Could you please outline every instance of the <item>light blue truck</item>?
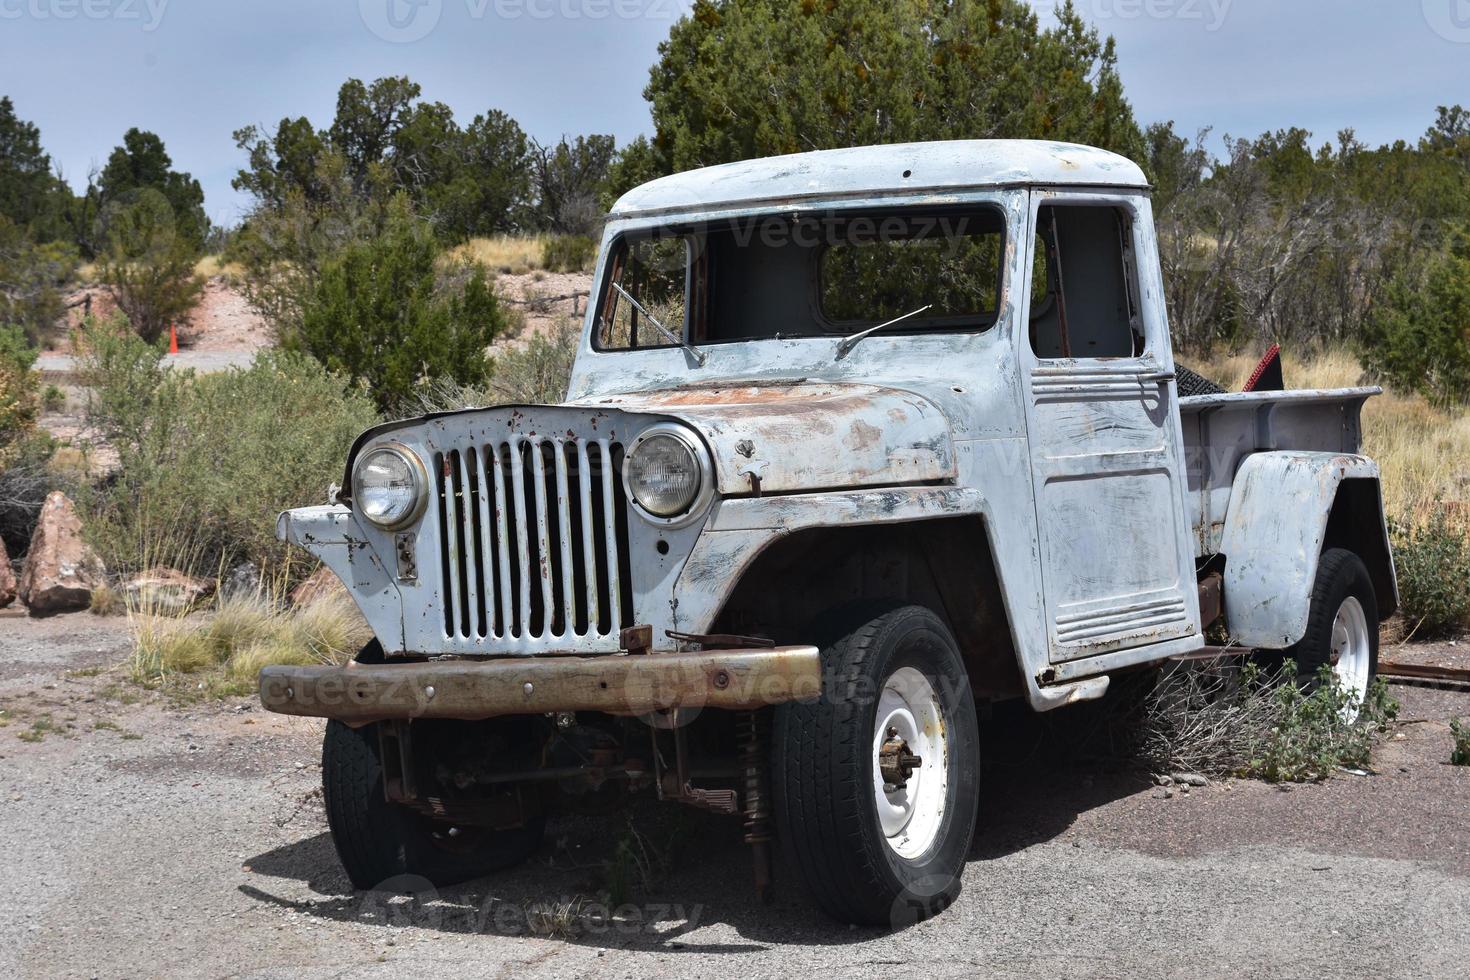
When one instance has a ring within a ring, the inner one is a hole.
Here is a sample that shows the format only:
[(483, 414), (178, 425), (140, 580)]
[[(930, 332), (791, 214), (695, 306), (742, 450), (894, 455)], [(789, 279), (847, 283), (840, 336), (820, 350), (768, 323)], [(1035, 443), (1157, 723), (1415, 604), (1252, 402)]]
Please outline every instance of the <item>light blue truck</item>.
[(537, 846), (549, 813), (603, 807), (639, 790), (741, 818), (764, 886), (772, 845), (825, 911), (848, 922), (887, 924), (936, 912), (955, 896), (981, 796), (976, 705), (1021, 698), (1039, 712), (1102, 696), (1114, 675), (1200, 650), (1217, 619), (1246, 647), (1289, 651), (1306, 672), (1327, 664), (1361, 698), (1376, 672), (1378, 622), (1398, 604), (1376, 464), (1359, 453), (1361, 406), (1377, 389), (1179, 396), (1146, 177), (1131, 161), (1093, 148), (1042, 142), (960, 141), (835, 150), (729, 164), (658, 179), (625, 195), (609, 214), (566, 404), (495, 406), (386, 423), (359, 437), (334, 503), (283, 513), (278, 530), (340, 575), (377, 637), (349, 667), (265, 669), (260, 696), (273, 711), (329, 718), (323, 756), (326, 807), (343, 865), (359, 888), (407, 873), (446, 883), (518, 862)]

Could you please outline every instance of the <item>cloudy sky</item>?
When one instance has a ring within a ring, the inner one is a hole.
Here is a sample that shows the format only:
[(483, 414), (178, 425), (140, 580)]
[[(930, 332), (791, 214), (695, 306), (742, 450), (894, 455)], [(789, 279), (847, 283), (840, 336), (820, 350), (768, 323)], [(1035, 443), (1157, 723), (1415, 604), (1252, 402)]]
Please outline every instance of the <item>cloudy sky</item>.
[[(337, 86), (346, 78), (406, 74), (422, 84), (427, 97), (448, 103), (464, 121), (487, 108), (501, 108), (542, 141), (567, 133), (613, 132), (622, 142), (650, 128), (641, 93), (658, 44), (687, 3), (681, 0), (44, 0), (0, 0), (0, 94), (11, 95), (21, 116), (40, 125), (45, 145), (73, 184), (81, 185), (131, 125), (161, 134), (176, 164), (202, 180), (211, 217), (228, 224), (243, 203), (228, 184), (240, 161), (230, 133), (247, 122), (272, 125), (284, 115), (306, 115), (320, 125), (331, 118)], [(1077, 0), (1082, 14), (1118, 40), (1124, 84), (1142, 122), (1172, 118), (1184, 132), (1211, 125), (1217, 134), (1249, 135), (1294, 124), (1309, 128), (1323, 141), (1350, 125), (1369, 143), (1418, 138), (1442, 103), (1470, 104), (1470, 0)], [(1044, 13), (1051, 0), (1032, 1)]]

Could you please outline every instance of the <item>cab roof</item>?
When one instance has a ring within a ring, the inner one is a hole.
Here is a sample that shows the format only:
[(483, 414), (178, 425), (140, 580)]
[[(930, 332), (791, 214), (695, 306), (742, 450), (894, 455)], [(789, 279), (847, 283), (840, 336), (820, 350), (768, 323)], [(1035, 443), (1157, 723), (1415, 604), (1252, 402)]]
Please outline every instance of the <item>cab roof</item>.
[(609, 214), (614, 219), (663, 213), (713, 211), (782, 204), (806, 199), (861, 198), (912, 192), (919, 193), (1036, 185), (1069, 187), (1084, 186), (1142, 189), (1149, 185), (1141, 169), (1129, 159), (1111, 152), (1078, 144), (1024, 140), (959, 140), (884, 145), (827, 150), (741, 161), (682, 172), (646, 183), (621, 196)]

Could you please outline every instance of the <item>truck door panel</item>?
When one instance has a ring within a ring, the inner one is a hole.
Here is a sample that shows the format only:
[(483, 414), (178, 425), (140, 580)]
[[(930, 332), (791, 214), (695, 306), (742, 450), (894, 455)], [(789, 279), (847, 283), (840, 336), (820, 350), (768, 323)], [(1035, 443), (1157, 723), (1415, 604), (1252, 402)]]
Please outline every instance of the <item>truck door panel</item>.
[(1136, 263), (1138, 226), (1133, 211), (1119, 203), (1068, 203), (1040, 195), (1033, 204), (1035, 242), (1046, 254), (1029, 266), (1048, 282), (1027, 292), (1036, 312), (1018, 352), (1026, 382), (1026, 407), (1051, 661), (1057, 663), (1187, 636), (1197, 631), (1198, 614), (1187, 528), (1183, 527), (1183, 473), (1171, 361), (1163, 320), (1151, 324), (1142, 307)]

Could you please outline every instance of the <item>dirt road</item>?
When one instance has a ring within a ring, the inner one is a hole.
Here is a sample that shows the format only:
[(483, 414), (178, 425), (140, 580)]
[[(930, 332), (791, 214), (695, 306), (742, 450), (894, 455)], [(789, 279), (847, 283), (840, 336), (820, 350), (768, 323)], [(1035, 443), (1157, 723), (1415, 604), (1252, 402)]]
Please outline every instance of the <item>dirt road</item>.
[(958, 904), (938, 919), (892, 934), (837, 927), (810, 911), (781, 868), (773, 901), (763, 908), (750, 897), (747, 857), (733, 822), (640, 806), (631, 816), (652, 843), (678, 832), (677, 865), (608, 925), (595, 905), (579, 910), (579, 934), (564, 938), (533, 937), (527, 927), (557, 899), (595, 891), (601, 861), (625, 830), (628, 816), (560, 821), (531, 866), (422, 901), (353, 895), (336, 863), (316, 795), (318, 726), (267, 715), (247, 702), (179, 707), (138, 691), (107, 670), (125, 655), (120, 622), (81, 614), (42, 622), (0, 616), (0, 832), (9, 850), (0, 895), (0, 976), (723, 976), (727, 977), (1212, 976), (1464, 976), (1470, 959), (1470, 770), (1449, 768), (1446, 717), (1470, 713), (1470, 695), (1399, 687), (1403, 722), (1379, 755), (1378, 774), (1283, 790), (1246, 782), (1215, 784), (1167, 799), (1140, 777), (1089, 764), (1028, 761), (1022, 738), (987, 763), (983, 822)]

